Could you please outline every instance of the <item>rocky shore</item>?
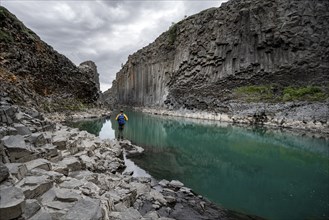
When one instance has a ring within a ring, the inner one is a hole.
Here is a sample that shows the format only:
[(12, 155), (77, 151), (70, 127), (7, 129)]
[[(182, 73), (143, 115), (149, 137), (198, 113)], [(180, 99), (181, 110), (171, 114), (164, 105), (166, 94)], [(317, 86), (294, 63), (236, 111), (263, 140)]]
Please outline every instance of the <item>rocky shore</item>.
[(103, 140), (87, 132), (65, 126), (48, 119), (34, 109), (12, 105), (10, 98), (2, 96), (0, 110), (1, 127), (0, 132), (0, 219), (38, 219), (42, 220), (51, 219), (120, 219), (124, 220), (143, 219), (229, 219), (260, 219), (256, 217), (242, 214), (219, 207), (213, 204), (183, 185), (181, 182), (174, 180), (170, 181), (164, 180), (158, 181), (152, 178), (140, 177), (133, 177), (131, 172), (125, 172), (124, 154), (133, 155), (143, 152), (142, 148), (132, 145), (129, 141), (119, 142), (115, 140)]
[(171, 110), (160, 108), (141, 108), (135, 107), (136, 110), (151, 114), (182, 117), (191, 118), (212, 120), (242, 125), (249, 125), (265, 126), (275, 128), (284, 128), (291, 129), (299, 133), (302, 132), (307, 132), (316, 134), (316, 136), (325, 138), (328, 137), (329, 131), (329, 103), (315, 103), (301, 102), (297, 103), (291, 102), (289, 103), (279, 103), (275, 104), (265, 103), (230, 103), (230, 113), (221, 113), (202, 111), (182, 109), (178, 110)]

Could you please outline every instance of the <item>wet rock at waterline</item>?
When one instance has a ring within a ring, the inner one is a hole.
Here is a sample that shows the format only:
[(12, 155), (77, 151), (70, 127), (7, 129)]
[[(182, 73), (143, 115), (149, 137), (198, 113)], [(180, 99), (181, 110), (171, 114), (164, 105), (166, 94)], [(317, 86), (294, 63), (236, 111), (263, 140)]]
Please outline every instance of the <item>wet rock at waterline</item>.
[[(178, 181), (171, 181), (163, 180), (159, 182), (151, 178), (141, 177), (132, 177), (125, 170), (124, 154), (134, 156), (143, 153), (143, 148), (131, 144), (130, 141), (102, 140), (89, 133), (45, 120), (33, 110), (31, 115), (21, 112), (17, 107), (17, 115), (12, 117), (18, 127), (31, 132), (24, 135), (20, 135), (13, 131), (10, 123), (2, 123), (2, 130), (5, 135), (1, 139), (1, 160), (0, 165), (1, 181), (0, 186), (1, 194), (0, 206), (1, 218), (8, 219), (20, 218), (29, 219), (87, 219), (115, 219), (119, 220), (134, 219), (183, 219), (182, 215), (194, 219), (215, 219), (220, 216), (229, 220), (231, 215), (229, 211), (216, 206), (209, 202), (200, 198)], [(45, 125), (49, 125), (45, 131), (41, 128)]]

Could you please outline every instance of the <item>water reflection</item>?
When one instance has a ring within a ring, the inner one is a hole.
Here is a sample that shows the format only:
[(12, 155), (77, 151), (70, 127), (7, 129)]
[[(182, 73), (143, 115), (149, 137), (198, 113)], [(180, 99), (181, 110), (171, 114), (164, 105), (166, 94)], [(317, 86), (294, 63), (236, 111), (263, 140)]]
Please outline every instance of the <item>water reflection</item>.
[[(209, 199), (226, 207), (266, 217), (272, 219), (284, 219), (329, 218), (329, 143), (325, 140), (293, 135), (278, 131), (255, 128), (242, 128), (223, 123), (154, 116), (133, 112), (127, 112), (129, 119), (124, 131), (124, 137), (145, 148), (145, 154), (141, 157), (132, 159), (137, 165), (146, 170), (153, 176), (159, 179), (178, 179)], [(112, 126), (112, 132), (118, 128), (113, 118), (103, 125)]]

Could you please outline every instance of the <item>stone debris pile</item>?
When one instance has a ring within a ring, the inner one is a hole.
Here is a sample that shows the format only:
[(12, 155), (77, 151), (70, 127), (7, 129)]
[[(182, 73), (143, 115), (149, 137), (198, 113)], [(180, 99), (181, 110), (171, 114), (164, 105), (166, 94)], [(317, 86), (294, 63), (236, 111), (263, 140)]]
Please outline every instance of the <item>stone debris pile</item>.
[(233, 212), (219, 208), (195, 194), (178, 181), (170, 181), (163, 180), (158, 182), (152, 178), (140, 177), (134, 177), (130, 174), (124, 174), (125, 164), (123, 156), (124, 151), (123, 146), (132, 154), (141, 153), (142, 149), (131, 144), (127, 141), (120, 143), (115, 140), (102, 140), (92, 134), (45, 120), (41, 114), (34, 110), (11, 105), (10, 100), (1, 98), (0, 163), (0, 219), (6, 220), (13, 219), (28, 219), (32, 220), (63, 219), (97, 220), (102, 219), (128, 220), (139, 219), (149, 220), (158, 219), (164, 220), (173, 219), (228, 219), (235, 215)]

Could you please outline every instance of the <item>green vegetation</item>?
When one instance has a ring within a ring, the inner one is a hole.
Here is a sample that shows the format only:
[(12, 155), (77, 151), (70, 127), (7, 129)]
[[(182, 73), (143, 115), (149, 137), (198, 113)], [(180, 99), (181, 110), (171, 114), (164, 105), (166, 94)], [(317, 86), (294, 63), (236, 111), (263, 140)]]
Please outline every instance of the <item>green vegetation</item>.
[(168, 41), (170, 45), (173, 45), (175, 43), (177, 36), (177, 24), (176, 24), (173, 22), (168, 31)]
[(250, 86), (244, 86), (235, 88), (234, 91), (235, 96), (241, 98), (246, 101), (250, 102), (255, 101), (253, 102), (262, 101), (270, 101), (274, 99), (275, 97), (273, 93), (274, 87), (275, 86), (269, 85), (254, 85)]
[(329, 98), (329, 89), (317, 86), (308, 86), (296, 87), (290, 86), (281, 88), (276, 85), (253, 85), (247, 86), (238, 87), (233, 90), (233, 94), (235, 98), (243, 100), (249, 102), (260, 102), (258, 101), (267, 102), (275, 102), (298, 101), (323, 101)]
[(320, 87), (314, 86), (308, 86), (306, 87), (288, 87), (283, 90), (283, 101), (301, 101), (305, 100), (312, 101), (322, 101), (329, 97), (327, 92), (326, 94)]

